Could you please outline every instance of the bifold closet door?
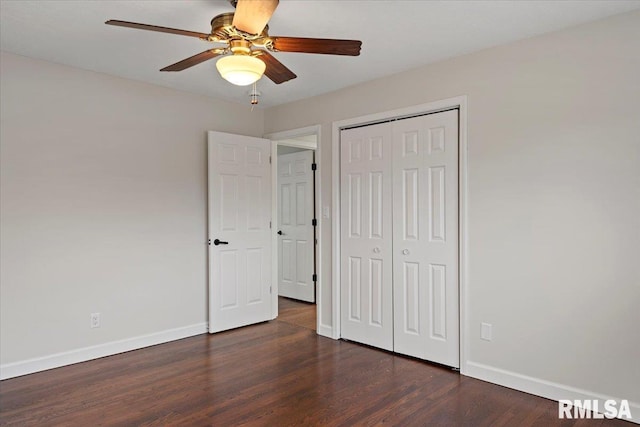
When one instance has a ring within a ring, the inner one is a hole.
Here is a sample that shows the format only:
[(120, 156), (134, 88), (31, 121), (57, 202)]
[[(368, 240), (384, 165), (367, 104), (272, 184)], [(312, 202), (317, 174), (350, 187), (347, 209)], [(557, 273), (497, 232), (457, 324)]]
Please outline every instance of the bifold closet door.
[(341, 131), (341, 256), (341, 333), (343, 338), (459, 368), (458, 244), (458, 111), (454, 110)]
[(392, 244), (391, 145), (391, 127), (387, 123), (345, 130), (341, 132), (341, 267), (341, 334), (344, 338), (389, 350), (393, 350), (392, 275)]
[(454, 367), (459, 367), (458, 246), (458, 112), (454, 110), (393, 122), (393, 251), (394, 351)]

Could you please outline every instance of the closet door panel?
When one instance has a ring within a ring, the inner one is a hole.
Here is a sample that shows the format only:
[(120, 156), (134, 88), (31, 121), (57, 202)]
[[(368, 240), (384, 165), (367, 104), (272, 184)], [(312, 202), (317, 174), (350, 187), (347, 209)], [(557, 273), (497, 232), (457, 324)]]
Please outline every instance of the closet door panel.
[(393, 271), (394, 305), (394, 351), (459, 368), (458, 293), (458, 146), (457, 110), (440, 113), (393, 122)]
[(341, 249), (341, 333), (344, 338), (389, 350), (393, 350), (392, 277), (391, 171), (391, 129), (389, 123), (341, 131)]

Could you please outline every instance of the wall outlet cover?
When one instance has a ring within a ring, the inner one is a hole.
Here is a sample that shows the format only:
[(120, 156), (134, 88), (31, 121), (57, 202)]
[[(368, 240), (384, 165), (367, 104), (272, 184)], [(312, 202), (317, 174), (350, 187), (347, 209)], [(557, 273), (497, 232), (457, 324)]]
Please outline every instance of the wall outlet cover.
[(99, 328), (100, 326), (100, 313), (91, 313), (90, 316), (90, 327), (93, 328)]

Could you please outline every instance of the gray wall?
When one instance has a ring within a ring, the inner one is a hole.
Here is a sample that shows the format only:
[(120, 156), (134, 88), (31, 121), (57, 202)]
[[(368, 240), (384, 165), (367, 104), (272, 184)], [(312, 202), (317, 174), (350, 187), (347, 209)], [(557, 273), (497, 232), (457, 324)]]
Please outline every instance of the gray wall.
[[(3, 53), (1, 57), (1, 214), (0, 361), (1, 365), (174, 329), (206, 325), (206, 130), (214, 130), (259, 136), (263, 133), (263, 110), (250, 111), (249, 105), (238, 105), (123, 79)], [(102, 327), (89, 329), (89, 313), (101, 312)]]
[[(468, 95), (469, 275), (467, 326), (468, 369), (495, 380), (506, 374), (512, 381), (531, 381), (543, 388), (548, 383), (640, 402), (640, 310), (640, 264), (638, 260), (640, 248), (640, 13), (635, 12), (464, 56), (306, 100), (268, 109), (265, 115), (266, 133), (322, 124), (322, 139), (319, 143), (322, 169), (323, 205), (331, 205), (331, 122), (463, 95)], [(331, 286), (323, 286), (321, 321), (331, 324)], [(331, 220), (323, 220), (323, 259), (331, 261)], [(493, 342), (479, 340), (481, 321), (493, 324)], [(331, 262), (326, 262), (322, 277), (330, 278)]]

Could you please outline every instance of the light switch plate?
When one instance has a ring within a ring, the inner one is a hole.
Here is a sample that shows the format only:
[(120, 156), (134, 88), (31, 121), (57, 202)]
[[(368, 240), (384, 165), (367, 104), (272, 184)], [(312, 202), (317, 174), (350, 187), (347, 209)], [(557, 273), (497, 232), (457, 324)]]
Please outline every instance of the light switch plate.
[(481, 323), (481, 339), (488, 341), (492, 341), (492, 325), (488, 323)]

